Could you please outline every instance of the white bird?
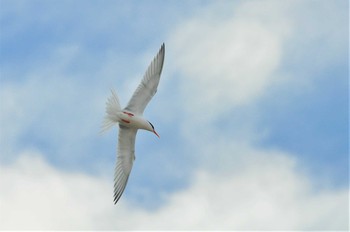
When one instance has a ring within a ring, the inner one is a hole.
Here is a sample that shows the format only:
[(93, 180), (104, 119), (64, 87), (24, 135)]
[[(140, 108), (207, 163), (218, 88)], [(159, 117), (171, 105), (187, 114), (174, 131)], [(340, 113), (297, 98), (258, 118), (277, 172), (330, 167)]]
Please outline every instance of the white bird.
[(158, 133), (155, 130), (153, 125), (143, 117), (143, 113), (147, 104), (156, 93), (160, 78), (164, 61), (165, 49), (165, 45), (163, 43), (158, 53), (154, 58), (143, 77), (141, 82), (125, 108), (121, 109), (117, 95), (115, 91), (111, 90), (112, 94), (106, 104), (106, 114), (102, 129), (102, 131), (106, 131), (116, 124), (119, 124), (118, 148), (117, 155), (117, 159), (114, 177), (114, 204), (116, 204), (124, 191), (132, 168), (133, 162), (135, 159), (135, 139), (138, 129), (142, 129), (150, 131), (159, 137)]

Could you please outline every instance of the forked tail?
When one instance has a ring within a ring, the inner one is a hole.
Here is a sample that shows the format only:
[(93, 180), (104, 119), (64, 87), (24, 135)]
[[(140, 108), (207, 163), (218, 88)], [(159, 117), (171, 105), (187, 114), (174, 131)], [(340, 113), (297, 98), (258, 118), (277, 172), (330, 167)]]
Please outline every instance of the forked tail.
[(112, 94), (108, 99), (106, 103), (106, 114), (102, 125), (101, 132), (104, 132), (108, 130), (114, 125), (117, 123), (118, 123), (118, 112), (122, 111), (121, 110), (121, 109), (117, 94), (116, 94), (115, 90), (111, 89), (111, 92)]

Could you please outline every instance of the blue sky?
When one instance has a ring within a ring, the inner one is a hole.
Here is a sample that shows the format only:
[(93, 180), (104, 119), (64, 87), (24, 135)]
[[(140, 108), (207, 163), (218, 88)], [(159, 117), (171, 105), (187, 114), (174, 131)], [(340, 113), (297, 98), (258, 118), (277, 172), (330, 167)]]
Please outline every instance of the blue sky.
[[(1, 62), (0, 109), (0, 165), (3, 170), (1, 219), (6, 216), (8, 223), (0, 228), (69, 229), (323, 229), (346, 229), (348, 225), (348, 192), (349, 188), (348, 129), (348, 50), (348, 1), (78, 1), (0, 1)], [(145, 116), (154, 124), (162, 139), (142, 130), (138, 134), (136, 148), (136, 161), (126, 190), (119, 205), (112, 205), (112, 182), (115, 157), (117, 129), (100, 136), (99, 132), (104, 113), (105, 102), (112, 87), (116, 90), (123, 105), (128, 101), (147, 67), (163, 42), (166, 46), (165, 64), (158, 92), (145, 111)], [(22, 227), (17, 225), (10, 211), (21, 210)], [(75, 202), (75, 207), (64, 221), (66, 208), (73, 207), (64, 202)], [(30, 196), (23, 196), (15, 187), (24, 185)], [(37, 212), (38, 218), (28, 219), (27, 211)], [(340, 214), (338, 221), (332, 221), (326, 215)], [(181, 205), (191, 219), (178, 209)], [(99, 223), (92, 223), (101, 217), (105, 218)], [(57, 217), (62, 219), (62, 223), (54, 221)], [(93, 210), (82, 210), (87, 205)], [(135, 215), (125, 220), (127, 214)]]

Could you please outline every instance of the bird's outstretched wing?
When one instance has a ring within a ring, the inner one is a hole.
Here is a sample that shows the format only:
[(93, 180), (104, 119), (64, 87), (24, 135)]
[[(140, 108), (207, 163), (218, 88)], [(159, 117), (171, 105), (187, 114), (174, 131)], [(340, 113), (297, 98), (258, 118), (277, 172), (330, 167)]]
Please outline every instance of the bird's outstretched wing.
[(135, 140), (137, 129), (130, 128), (120, 125), (119, 128), (117, 160), (115, 171), (114, 182), (114, 203), (116, 204), (120, 198), (126, 186), (132, 167), (135, 156), (134, 149), (135, 151)]
[(125, 109), (131, 112), (142, 115), (145, 108), (148, 103), (157, 91), (157, 90), (164, 61), (165, 49), (165, 45), (163, 43), (158, 53), (153, 60), (149, 66), (141, 82), (128, 103)]

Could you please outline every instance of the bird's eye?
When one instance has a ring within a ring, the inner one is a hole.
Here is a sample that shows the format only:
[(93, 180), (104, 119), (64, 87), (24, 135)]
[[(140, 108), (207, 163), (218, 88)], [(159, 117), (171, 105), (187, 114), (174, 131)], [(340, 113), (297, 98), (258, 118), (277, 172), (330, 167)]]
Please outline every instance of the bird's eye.
[(154, 131), (154, 127), (153, 124), (148, 121), (152, 128)]

